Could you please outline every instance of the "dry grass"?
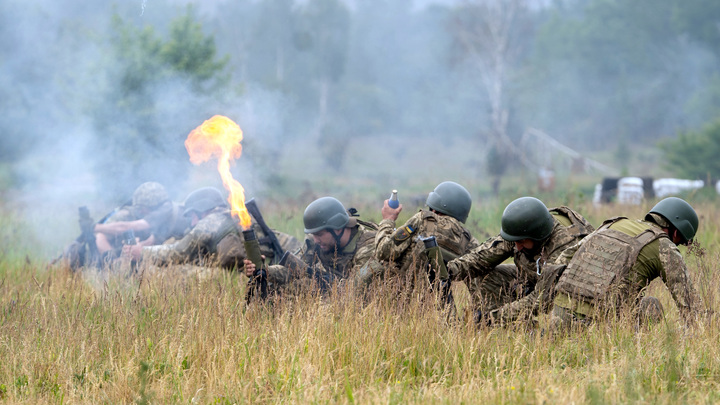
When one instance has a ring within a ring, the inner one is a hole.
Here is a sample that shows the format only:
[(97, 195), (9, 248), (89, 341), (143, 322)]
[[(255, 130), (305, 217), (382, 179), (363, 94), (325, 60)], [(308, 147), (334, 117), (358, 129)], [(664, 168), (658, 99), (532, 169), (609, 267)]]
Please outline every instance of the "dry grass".
[[(681, 327), (669, 294), (660, 283), (651, 287), (668, 310), (667, 322), (638, 330), (627, 320), (602, 322), (565, 337), (544, 333), (545, 319), (541, 317), (539, 327), (529, 331), (522, 328), (478, 329), (461, 323), (448, 324), (426, 296), (414, 296), (401, 300), (392, 288), (377, 290), (364, 300), (347, 289), (336, 289), (327, 299), (314, 296), (287, 296), (271, 305), (244, 305), (245, 277), (225, 272), (190, 268), (172, 268), (128, 278), (121, 274), (73, 274), (63, 267), (45, 268), (43, 264), (24, 260), (21, 254), (0, 258), (0, 398), (6, 403), (243, 403), (254, 402), (329, 403), (714, 403), (720, 401), (720, 329), (716, 321), (688, 330)], [(716, 313), (719, 309), (716, 291), (720, 281), (717, 241), (719, 219), (713, 205), (698, 207), (704, 218), (700, 238), (705, 249), (703, 256), (693, 255), (687, 260), (694, 278)], [(592, 222), (617, 213), (585, 207)], [(487, 223), (478, 215), (475, 227)]]

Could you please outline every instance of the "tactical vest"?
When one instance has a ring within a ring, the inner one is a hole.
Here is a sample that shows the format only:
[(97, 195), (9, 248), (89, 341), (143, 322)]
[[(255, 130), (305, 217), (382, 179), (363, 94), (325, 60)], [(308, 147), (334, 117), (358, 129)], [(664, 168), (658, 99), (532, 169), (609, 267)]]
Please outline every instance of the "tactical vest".
[(626, 217), (617, 217), (606, 220), (591, 237), (588, 241), (581, 246), (574, 255), (567, 267), (556, 288), (557, 292), (567, 294), (571, 297), (589, 303), (593, 303), (600, 299), (614, 299), (614, 293), (622, 293), (627, 287), (625, 281), (635, 263), (642, 248), (653, 241), (667, 236), (664, 232), (654, 227), (650, 227), (636, 236), (632, 236), (625, 233), (609, 228), (612, 224)]

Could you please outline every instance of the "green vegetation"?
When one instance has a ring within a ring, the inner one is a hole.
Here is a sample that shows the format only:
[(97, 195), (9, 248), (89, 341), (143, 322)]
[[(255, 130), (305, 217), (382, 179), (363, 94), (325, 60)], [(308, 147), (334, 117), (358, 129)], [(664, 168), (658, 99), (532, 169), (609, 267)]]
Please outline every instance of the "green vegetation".
[(665, 165), (681, 176), (692, 179), (720, 179), (720, 161), (716, 158), (720, 152), (720, 119), (707, 125), (701, 130), (684, 132), (680, 133), (677, 138), (667, 140), (661, 144), (666, 160)]
[[(245, 277), (236, 273), (179, 266), (165, 269), (147, 269), (140, 276), (127, 278), (121, 265), (114, 273), (70, 273), (68, 269), (14, 259), (4, 253), (0, 258), (0, 342), (0, 399), (10, 402), (57, 403), (243, 403), (308, 402), (359, 403), (616, 403), (639, 402), (664, 403), (712, 403), (719, 400), (720, 366), (717, 323), (703, 324), (689, 331), (682, 328), (670, 296), (662, 285), (652, 283), (650, 292), (660, 298), (668, 313), (666, 322), (638, 330), (625, 318), (598, 324), (569, 336), (555, 336), (546, 332), (547, 318), (540, 316), (537, 330), (520, 326), (478, 330), (461, 322), (448, 325), (425, 296), (399, 301), (393, 286), (379, 287), (366, 301), (341, 288), (328, 298), (290, 297), (271, 306), (244, 305)], [(704, 248), (687, 254), (689, 268), (704, 298), (717, 313), (720, 307), (714, 288), (720, 281), (716, 264), (719, 251), (720, 213), (713, 203), (696, 205), (703, 221), (698, 239)], [(495, 228), (504, 202), (495, 201), (473, 210), (468, 225), (473, 233)], [(639, 216), (649, 207), (601, 207), (576, 202), (575, 206), (596, 225), (605, 217), (620, 214)], [(11, 212), (3, 212), (3, 242), (8, 251), (25, 250), (23, 224), (8, 220)], [(275, 224), (285, 215), (288, 221), (278, 228), (297, 231), (299, 224), (293, 217), (302, 208), (291, 206), (280, 215), (282, 204), (265, 210)], [(455, 285), (461, 312), (466, 304), (463, 284)], [(360, 212), (377, 212), (377, 203), (360, 203)], [(547, 205), (566, 203), (548, 198)]]

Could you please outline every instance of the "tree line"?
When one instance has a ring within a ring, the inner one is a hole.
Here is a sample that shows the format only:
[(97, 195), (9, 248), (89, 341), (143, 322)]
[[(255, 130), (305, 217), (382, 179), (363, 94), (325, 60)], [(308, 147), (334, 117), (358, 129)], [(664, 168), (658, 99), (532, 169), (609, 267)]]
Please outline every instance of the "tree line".
[(550, 3), (530, 0), (487, 0), (419, 5), (403, 1), (366, 0), (349, 3), (338, 0), (239, 0), (214, 3), (212, 8), (158, 0), (148, 2), (140, 15), (140, 4), (92, 5), (70, 0), (60, 7), (47, 2), (10, 0), (0, 4), (0, 81), (0, 109), (5, 112), (0, 127), (4, 134), (0, 158), (7, 163), (22, 157), (48, 136), (48, 128), (72, 130), (80, 120), (87, 125), (91, 141), (100, 148), (112, 149), (117, 160), (102, 159), (94, 165), (100, 179), (134, 178), (128, 189), (156, 174), (155, 165), (162, 162), (174, 175), (187, 169), (176, 157), (184, 155), (182, 140), (190, 129), (225, 105), (252, 103), (259, 94), (277, 106), (263, 130), (282, 140), (300, 136), (316, 143), (319, 154), (330, 168), (340, 171), (351, 138), (371, 135), (407, 137), (477, 138), (479, 153), (488, 154), (486, 172), (499, 179), (505, 172), (504, 162), (525, 160), (527, 156), (518, 145), (526, 128), (537, 128), (576, 150), (614, 149), (620, 165), (632, 158), (628, 150), (643, 144), (653, 148), (660, 137), (664, 159), (678, 176), (720, 178), (709, 150), (719, 147), (716, 135), (720, 110), (720, 3), (710, 0), (557, 0)]

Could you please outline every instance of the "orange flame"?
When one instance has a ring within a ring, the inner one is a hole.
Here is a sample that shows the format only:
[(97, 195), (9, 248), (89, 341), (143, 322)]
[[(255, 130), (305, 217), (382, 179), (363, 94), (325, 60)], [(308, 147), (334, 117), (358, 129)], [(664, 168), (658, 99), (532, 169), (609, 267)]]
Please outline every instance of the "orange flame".
[(251, 218), (245, 206), (244, 189), (240, 183), (232, 177), (230, 170), (230, 160), (241, 157), (243, 133), (239, 126), (229, 118), (219, 115), (215, 115), (192, 131), (186, 140), (185, 145), (190, 157), (190, 161), (194, 164), (199, 164), (207, 161), (214, 157), (218, 158), (218, 169), (225, 187), (229, 192), (229, 200), (232, 214), (239, 218), (240, 224), (245, 231), (251, 227)]

